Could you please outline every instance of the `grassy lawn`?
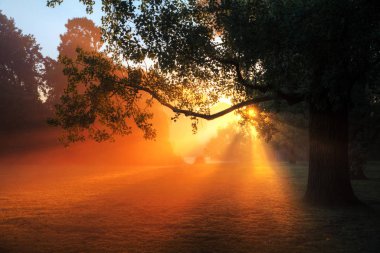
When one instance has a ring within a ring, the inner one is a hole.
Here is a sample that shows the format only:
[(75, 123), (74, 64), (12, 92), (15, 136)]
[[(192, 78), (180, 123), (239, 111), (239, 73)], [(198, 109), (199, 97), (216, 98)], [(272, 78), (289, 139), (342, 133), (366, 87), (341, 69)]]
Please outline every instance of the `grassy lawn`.
[(80, 168), (66, 168), (60, 167), (36, 168), (1, 168), (0, 209), (0, 252), (174, 252), (340, 252), (345, 253), (380, 252), (380, 163), (370, 163), (366, 171), (370, 180), (353, 182), (356, 194), (369, 206), (365, 208), (347, 209), (326, 209), (307, 206), (301, 202), (307, 175), (306, 164), (289, 165), (284, 162), (264, 165), (233, 164), (215, 165), (187, 165), (172, 167), (114, 168), (85, 169), (85, 173), (79, 173)]

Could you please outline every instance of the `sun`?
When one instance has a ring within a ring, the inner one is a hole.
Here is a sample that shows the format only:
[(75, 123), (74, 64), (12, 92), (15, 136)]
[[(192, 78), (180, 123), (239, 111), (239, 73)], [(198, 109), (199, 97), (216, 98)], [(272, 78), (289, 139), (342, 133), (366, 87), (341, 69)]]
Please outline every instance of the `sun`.
[(252, 118), (256, 116), (256, 111), (252, 108), (251, 107), (248, 111), (249, 118), (250, 117)]

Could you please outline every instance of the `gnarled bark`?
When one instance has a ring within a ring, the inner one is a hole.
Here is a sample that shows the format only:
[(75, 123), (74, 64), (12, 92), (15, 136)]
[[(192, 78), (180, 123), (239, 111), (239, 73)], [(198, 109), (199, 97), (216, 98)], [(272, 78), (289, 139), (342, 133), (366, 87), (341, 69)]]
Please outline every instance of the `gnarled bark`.
[(348, 115), (347, 108), (334, 109), (327, 106), (323, 110), (312, 104), (310, 106), (310, 124), (309, 129), (310, 147), (309, 168), (308, 183), (305, 198), (306, 201), (313, 204), (330, 206), (349, 205), (360, 203), (354, 194), (351, 184), (349, 171), (348, 150)]

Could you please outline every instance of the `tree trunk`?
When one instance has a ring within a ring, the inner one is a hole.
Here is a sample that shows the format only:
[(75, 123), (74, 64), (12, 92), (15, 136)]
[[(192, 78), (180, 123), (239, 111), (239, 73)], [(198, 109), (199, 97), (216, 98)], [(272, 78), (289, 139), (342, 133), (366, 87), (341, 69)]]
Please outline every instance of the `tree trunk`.
[(348, 113), (347, 108), (336, 109), (326, 106), (327, 108), (321, 109), (311, 103), (310, 108), (310, 121), (309, 132), (310, 144), (309, 169), (308, 182), (305, 199), (309, 203), (318, 205), (335, 206), (359, 204), (359, 202), (353, 192), (350, 179), (348, 153)]

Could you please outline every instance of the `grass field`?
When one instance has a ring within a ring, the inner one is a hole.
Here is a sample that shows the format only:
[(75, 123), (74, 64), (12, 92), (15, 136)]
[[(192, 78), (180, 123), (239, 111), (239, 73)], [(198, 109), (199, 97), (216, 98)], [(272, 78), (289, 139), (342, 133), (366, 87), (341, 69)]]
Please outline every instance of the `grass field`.
[(174, 252), (346, 252), (380, 252), (380, 163), (370, 163), (366, 171), (370, 180), (353, 182), (356, 193), (369, 207), (358, 209), (325, 209), (306, 206), (301, 202), (307, 177), (306, 163), (290, 166), (283, 162), (263, 165), (245, 164), (226, 164), (186, 165), (166, 167), (144, 167), (86, 168), (58, 166), (45, 167), (31, 166), (10, 166), (0, 165), (0, 252)]

